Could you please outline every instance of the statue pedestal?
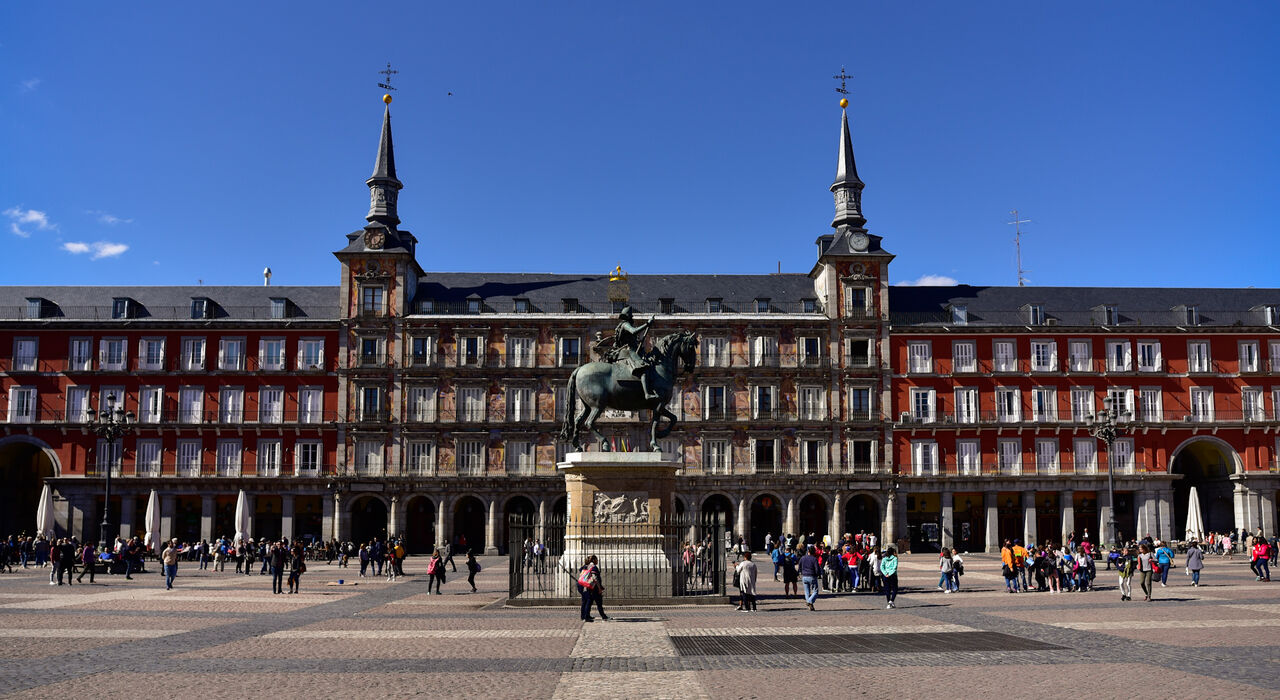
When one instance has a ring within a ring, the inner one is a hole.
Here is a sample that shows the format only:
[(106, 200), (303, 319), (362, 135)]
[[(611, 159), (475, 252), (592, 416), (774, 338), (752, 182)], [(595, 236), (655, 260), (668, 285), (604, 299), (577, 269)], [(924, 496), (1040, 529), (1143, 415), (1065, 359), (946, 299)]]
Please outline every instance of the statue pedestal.
[(680, 465), (677, 459), (659, 452), (577, 452), (568, 454), (558, 467), (566, 478), (567, 502), (564, 553), (557, 565), (564, 574), (556, 577), (558, 595), (577, 595), (574, 581), (587, 556), (595, 555), (599, 561), (606, 600), (639, 600), (673, 596), (673, 558), (679, 555), (678, 549), (668, 546), (669, 534), (663, 531), (674, 528), (668, 521), (675, 515), (675, 474)]

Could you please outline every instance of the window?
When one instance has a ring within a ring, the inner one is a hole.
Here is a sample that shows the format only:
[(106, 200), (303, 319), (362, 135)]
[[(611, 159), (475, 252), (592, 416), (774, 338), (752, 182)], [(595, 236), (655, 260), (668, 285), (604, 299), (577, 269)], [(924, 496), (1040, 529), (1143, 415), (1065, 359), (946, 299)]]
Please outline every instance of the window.
[(12, 371), (35, 371), (37, 368), (37, 340), (29, 338), (19, 338), (14, 341)]
[(1045, 372), (1052, 372), (1057, 371), (1058, 367), (1057, 350), (1057, 343), (1052, 341), (1033, 341), (1031, 344), (1032, 366), (1032, 371)]
[(96, 458), (95, 462), (98, 474), (104, 474), (109, 467), (112, 476), (120, 476), (122, 472), (122, 460), (123, 446), (120, 441), (110, 442), (104, 439), (97, 440)]
[(707, 312), (713, 314), (717, 314), (722, 312), (724, 308), (723, 306), (722, 299), (718, 298), (708, 298), (706, 302)]
[(722, 386), (706, 386), (704, 389), (704, 420), (726, 420), (727, 416), (726, 387)]
[(407, 394), (407, 419), (412, 422), (434, 422), (436, 417), (436, 386), (409, 386)]
[(506, 444), (506, 470), (509, 474), (530, 475), (534, 473), (536, 464), (535, 444), (531, 441), (525, 440), (509, 440)]
[(531, 307), (528, 299), (518, 298), (514, 300), (514, 312), (516, 313), (525, 314), (530, 313)]
[(872, 420), (872, 393), (870, 387), (850, 387), (848, 391), (849, 395), (849, 419), (852, 421), (868, 421)]
[(802, 300), (802, 313), (816, 313), (818, 310), (817, 299), (807, 298)]
[(280, 371), (286, 369), (285, 350), (285, 341), (281, 338), (265, 338), (260, 341), (259, 348), (259, 361), (261, 369), (265, 371)]
[(483, 365), (485, 350), (485, 340), (483, 335), (475, 334), (459, 335), (458, 342), (458, 366), (469, 367), (479, 367)]
[(908, 344), (909, 372), (915, 374), (931, 373), (933, 369), (931, 343), (927, 341), (913, 341)]
[(979, 441), (975, 440), (958, 440), (956, 444), (956, 460), (958, 473), (963, 476), (976, 476), (981, 474), (981, 463)]
[(1214, 412), (1213, 389), (1208, 387), (1192, 387), (1190, 391), (1190, 403), (1191, 413), (1189, 417), (1192, 422), (1213, 422)]
[(366, 285), (361, 288), (361, 306), (360, 310), (362, 315), (371, 316), (381, 316), (384, 312), (385, 287), (374, 285)]
[(977, 371), (976, 348), (976, 343), (973, 341), (955, 341), (953, 344), (953, 373), (972, 373)]
[(262, 477), (276, 477), (281, 475), (282, 445), (279, 439), (264, 439), (257, 442), (257, 464), (256, 475)]
[(201, 387), (181, 387), (179, 391), (179, 423), (200, 423), (203, 419), (203, 409), (204, 393)]
[(1119, 438), (1112, 444), (1112, 448), (1108, 458), (1109, 468), (1120, 474), (1131, 474), (1135, 471), (1134, 442), (1133, 438)]
[(1160, 345), (1160, 341), (1137, 341), (1138, 369), (1141, 372), (1159, 372), (1162, 368), (1162, 358)]
[(852, 338), (848, 340), (848, 364), (852, 367), (872, 367), (874, 362), (873, 343), (872, 339), (866, 338)]
[(1017, 371), (1017, 364), (1014, 341), (995, 341), (993, 344), (994, 366), (994, 370), (998, 372), (1013, 372)]
[(1271, 341), (1269, 345), (1269, 350), (1270, 370), (1276, 373), (1280, 373), (1280, 341)]
[(1273, 326), (1280, 325), (1280, 305), (1267, 305), (1263, 307), (1264, 316), (1264, 320), (1267, 325)]
[(359, 339), (359, 345), (358, 366), (367, 367), (378, 367), (384, 365), (384, 339), (375, 337), (363, 337)]
[(814, 367), (821, 366), (822, 362), (822, 347), (821, 338), (814, 336), (803, 336), (798, 339), (798, 347), (800, 366), (807, 367)]
[(675, 300), (672, 298), (659, 298), (659, 313), (669, 315), (675, 313)]
[(1187, 325), (1194, 326), (1199, 325), (1200, 321), (1198, 307), (1194, 306), (1187, 306), (1185, 309), (1185, 322)]
[(120, 371), (126, 369), (125, 340), (120, 338), (105, 338), (100, 341), (100, 352), (99, 363), (100, 369), (110, 371)]
[(1043, 475), (1056, 475), (1059, 471), (1059, 447), (1057, 439), (1037, 439), (1035, 443), (1036, 473)]
[(562, 337), (558, 339), (559, 351), (559, 366), (564, 367), (573, 367), (580, 364), (581, 356), (581, 340), (577, 337)]
[(182, 341), (182, 354), (180, 362), (181, 369), (187, 371), (194, 371), (203, 370), (205, 365), (205, 342), (204, 338), (184, 338)]
[(526, 368), (535, 367), (535, 339), (531, 337), (508, 337), (507, 342), (507, 367)]
[(727, 337), (719, 336), (708, 336), (703, 338), (702, 356), (699, 363), (705, 367), (726, 367), (730, 366), (729, 349), (729, 342)]
[(227, 424), (239, 424), (243, 422), (244, 395), (243, 387), (222, 387), (219, 392), (219, 422)]
[(1069, 367), (1071, 372), (1089, 372), (1093, 371), (1092, 360), (1092, 342), (1085, 340), (1073, 340), (1069, 342)]
[(1258, 421), (1265, 419), (1264, 403), (1263, 392), (1261, 388), (1251, 387), (1246, 387), (1241, 389), (1242, 418), (1246, 421)]
[(950, 307), (951, 317), (951, 322), (956, 325), (967, 325), (968, 321), (968, 313), (966, 305), (953, 305)]
[(130, 300), (126, 298), (114, 298), (112, 305), (112, 319), (125, 319), (130, 317)]
[(1106, 341), (1107, 357), (1107, 367), (1108, 371), (1117, 372), (1127, 372), (1132, 370), (1131, 344), (1127, 341)]
[(435, 446), (433, 442), (425, 441), (410, 441), (408, 445), (406, 471), (409, 475), (424, 476), (435, 475)]
[(527, 387), (509, 387), (507, 391), (507, 401), (508, 421), (523, 422), (535, 420), (536, 407), (534, 389)]
[(92, 371), (91, 339), (78, 338), (70, 340), (70, 347), (68, 359), (68, 370), (73, 371)]
[(482, 312), (483, 300), (481, 299), (467, 299), (467, 312), (473, 314), (478, 314)]
[(1195, 373), (1206, 373), (1210, 371), (1210, 364), (1209, 343), (1206, 341), (1191, 341), (1188, 345), (1188, 371)]
[(1132, 417), (1134, 408), (1133, 389), (1122, 388), (1109, 388), (1107, 394), (1111, 403), (1110, 407), (1117, 419), (1122, 422), (1130, 420)]
[(938, 472), (938, 447), (936, 441), (912, 441), (912, 458), (913, 464), (912, 475), (917, 476), (936, 476)]
[(1161, 389), (1158, 388), (1142, 388), (1139, 393), (1139, 408), (1141, 420), (1145, 422), (1161, 422), (1163, 419)]
[[(562, 309), (564, 313), (578, 313), (581, 311), (578, 299), (576, 298), (564, 298), (562, 301)], [(664, 311), (665, 314), (670, 312)]]
[(1043, 305), (1030, 305), (1027, 307), (1028, 315), (1028, 325), (1044, 325), (1045, 321), (1045, 315)]
[(457, 473), (461, 475), (474, 476), (483, 475), (485, 471), (485, 458), (486, 444), (484, 440), (468, 439), (457, 440)]
[(821, 387), (811, 386), (798, 388), (798, 407), (800, 420), (824, 420), (826, 416), (825, 405), (825, 393)]
[(270, 303), (271, 319), (286, 319), (289, 315), (288, 311), (289, 309), (288, 300), (284, 298), (271, 298)]
[(83, 386), (71, 386), (67, 388), (66, 401), (66, 420), (71, 423), (84, 423), (88, 421), (89, 400), (90, 388)]
[(935, 389), (928, 389), (912, 388), (910, 392), (912, 418), (915, 422), (932, 423), (935, 417)]
[(35, 388), (15, 386), (9, 389), (9, 401), (8, 422), (13, 423), (36, 423), (37, 405), (37, 392)]
[(266, 424), (277, 424), (283, 422), (284, 414), (284, 391), (282, 387), (262, 387), (259, 391), (259, 411), (258, 422)]
[(210, 301), (206, 298), (192, 298), (190, 315), (191, 319), (205, 319), (210, 318)]
[(1002, 439), (997, 441), (997, 467), (1000, 475), (1021, 475), (1021, 441), (1017, 439)]
[(777, 407), (777, 387), (769, 385), (757, 385), (751, 387), (752, 415), (753, 419), (770, 420), (775, 420), (780, 417)]
[(199, 477), (201, 472), (201, 456), (203, 451), (200, 440), (182, 439), (177, 441), (176, 460), (177, 477)]
[(160, 440), (149, 439), (145, 440), (139, 439), (136, 446), (135, 472), (137, 476), (155, 477), (160, 475), (162, 456), (162, 444)]
[[(567, 385), (563, 384), (558, 384), (554, 385), (555, 419), (559, 421), (563, 420), (566, 416), (569, 406), (568, 401), (569, 401)], [(678, 401), (679, 391), (673, 392), (673, 402)]]
[(1120, 316), (1118, 306), (1114, 305), (1105, 305), (1103, 308), (1103, 325), (1110, 326), (1118, 325), (1120, 322)]
[(216, 454), (216, 475), (223, 477), (237, 477), (241, 475), (242, 443), (240, 439), (222, 439), (217, 441)]
[(776, 440), (769, 438), (754, 438), (751, 442), (751, 448), (752, 468), (755, 473), (775, 473), (779, 465), (777, 457), (777, 449)]
[(384, 446), (381, 441), (369, 440), (360, 440), (355, 443), (356, 461), (356, 474), (363, 476), (382, 476)]
[(299, 389), (298, 398), (298, 422), (308, 424), (319, 423), (323, 421), (323, 390), (318, 387), (304, 387)]
[(463, 387), (458, 390), (459, 420), (466, 422), (482, 422), (486, 420), (487, 407), (486, 402), (486, 390), (481, 387)]
[(1032, 389), (1032, 401), (1033, 419), (1037, 422), (1053, 422), (1057, 420), (1056, 390), (1052, 388), (1038, 387)]
[(45, 301), (43, 298), (27, 298), (26, 318), (31, 319), (38, 319), (44, 317)]
[(112, 407), (118, 411), (124, 409), (126, 396), (123, 387), (117, 386), (103, 386), (99, 388), (98, 411), (105, 411)]
[(996, 389), (997, 421), (1004, 423), (1012, 423), (1020, 421), (1021, 406), (1019, 388), (1000, 387)]
[(757, 335), (752, 337), (750, 341), (751, 351), (751, 363), (753, 367), (776, 367), (778, 363), (778, 337), (771, 335)]
[(729, 444), (727, 440), (719, 439), (703, 439), (703, 468), (706, 473), (722, 475), (730, 473), (729, 452)]
[(976, 388), (957, 388), (954, 393), (955, 405), (955, 419), (958, 424), (973, 424), (978, 422), (978, 392)]
[(770, 299), (766, 298), (759, 298), (755, 300), (755, 313), (769, 313), (771, 309), (770, 306)]
[(320, 454), (321, 444), (317, 441), (299, 441), (294, 444), (296, 473), (300, 476), (314, 476), (318, 474), (320, 466)]
[(664, 457), (674, 458), (678, 463), (684, 466), (685, 462), (685, 456), (680, 440), (676, 438), (665, 438), (659, 440), (660, 450)]
[(801, 439), (799, 445), (800, 471), (805, 474), (827, 474), (827, 457), (826, 442), (818, 439)]
[(1239, 342), (1239, 372), (1243, 373), (1250, 372), (1258, 372), (1260, 369), (1259, 352), (1259, 344), (1255, 341)]
[(1074, 447), (1074, 461), (1076, 473), (1092, 474), (1097, 472), (1097, 444), (1095, 438), (1076, 438), (1073, 443)]
[(847, 316), (853, 319), (864, 319), (868, 317), (870, 310), (868, 288), (859, 286), (851, 286), (846, 288), (846, 308)]
[(143, 370), (163, 370), (165, 359), (165, 342), (163, 338), (157, 339), (143, 339), (139, 341), (139, 358), (138, 369)]
[(869, 474), (875, 472), (875, 443), (871, 440), (851, 440), (850, 444), (849, 465), (853, 473)]
[(142, 386), (139, 391), (139, 406), (137, 419), (139, 423), (148, 424), (155, 424), (160, 423), (163, 417), (164, 401), (164, 388), (160, 386)]
[(241, 338), (225, 338), (219, 341), (219, 369), (229, 371), (238, 371), (244, 369), (245, 341)]
[(358, 392), (359, 406), (359, 419), (363, 421), (376, 421), (384, 419), (383, 406), (383, 395), (382, 388), (377, 386), (364, 386), (359, 388)]
[(435, 340), (434, 336), (414, 336), (410, 342), (410, 365), (415, 367), (424, 366), (429, 366), (434, 362), (435, 346)]
[[(1280, 421), (1280, 387), (1274, 387), (1271, 392), (1272, 403), (1273, 411), (1272, 416), (1273, 420)], [(1277, 466), (1280, 466), (1280, 457), (1277, 457)], [(1276, 454), (1280, 455), (1280, 450), (1277, 450)]]
[(324, 341), (316, 339), (305, 339), (299, 341), (298, 348), (298, 368), (302, 370), (319, 370), (324, 369)]

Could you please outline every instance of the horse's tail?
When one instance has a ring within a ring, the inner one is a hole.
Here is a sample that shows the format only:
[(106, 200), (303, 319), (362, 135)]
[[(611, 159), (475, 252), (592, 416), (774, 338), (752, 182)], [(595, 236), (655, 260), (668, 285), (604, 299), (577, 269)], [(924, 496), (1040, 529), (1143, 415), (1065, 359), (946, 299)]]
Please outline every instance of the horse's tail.
[(565, 418), (559, 435), (560, 439), (571, 442), (575, 439), (576, 423), (576, 406), (577, 402), (576, 393), (576, 376), (579, 368), (575, 368), (571, 374), (566, 389), (566, 395)]

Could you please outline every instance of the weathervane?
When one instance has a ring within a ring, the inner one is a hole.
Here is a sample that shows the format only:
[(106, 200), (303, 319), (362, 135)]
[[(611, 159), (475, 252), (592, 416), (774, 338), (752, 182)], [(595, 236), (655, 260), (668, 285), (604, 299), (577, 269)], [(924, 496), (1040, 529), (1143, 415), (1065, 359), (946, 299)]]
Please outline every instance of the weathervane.
[(847, 80), (854, 77), (846, 73), (844, 65), (841, 67), (840, 75), (833, 76), (833, 79), (840, 81), (840, 87), (836, 88), (835, 91), (845, 96), (850, 94), (846, 86)]
[(378, 87), (391, 91), (397, 88), (392, 87), (390, 83), (393, 75), (398, 74), (398, 70), (392, 69), (391, 64), (388, 62), (385, 70), (379, 71), (379, 74), (385, 75), (384, 82), (378, 82)]

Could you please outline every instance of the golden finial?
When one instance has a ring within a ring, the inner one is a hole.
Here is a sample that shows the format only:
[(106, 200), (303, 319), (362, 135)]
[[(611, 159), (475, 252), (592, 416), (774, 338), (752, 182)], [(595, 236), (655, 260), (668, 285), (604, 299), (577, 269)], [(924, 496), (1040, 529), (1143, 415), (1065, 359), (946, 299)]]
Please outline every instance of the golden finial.
[(847, 98), (841, 98), (839, 103), (842, 109), (843, 108), (847, 108), (848, 104), (848, 102)]
[(389, 105), (392, 101), (392, 97), (389, 93), (384, 95), (382, 99), (384, 103)]
[(609, 281), (618, 281), (626, 279), (627, 275), (623, 270), (619, 264), (609, 273)]

